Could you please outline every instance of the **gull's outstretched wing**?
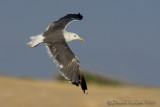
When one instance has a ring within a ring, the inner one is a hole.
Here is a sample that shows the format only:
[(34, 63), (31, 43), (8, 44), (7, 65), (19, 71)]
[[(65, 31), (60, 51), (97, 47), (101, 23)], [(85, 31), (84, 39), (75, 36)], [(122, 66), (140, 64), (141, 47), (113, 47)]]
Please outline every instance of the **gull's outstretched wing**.
[(60, 73), (68, 80), (73, 84), (77, 86), (81, 85), (81, 87), (85, 94), (85, 90), (87, 90), (87, 87), (86, 82), (81, 70), (78, 59), (76, 57), (69, 47), (68, 46), (66, 42), (65, 41), (61, 41), (59, 42), (54, 43), (50, 44), (47, 44), (46, 47), (48, 50), (49, 55), (52, 57), (54, 57), (55, 63), (56, 61), (58, 65), (59, 65), (61, 69), (60, 68)]
[(68, 14), (65, 16), (59, 19), (59, 20), (52, 23), (47, 27), (46, 31), (58, 29), (65, 29), (67, 24), (75, 20), (82, 20), (83, 18), (83, 16), (79, 13), (77, 14)]

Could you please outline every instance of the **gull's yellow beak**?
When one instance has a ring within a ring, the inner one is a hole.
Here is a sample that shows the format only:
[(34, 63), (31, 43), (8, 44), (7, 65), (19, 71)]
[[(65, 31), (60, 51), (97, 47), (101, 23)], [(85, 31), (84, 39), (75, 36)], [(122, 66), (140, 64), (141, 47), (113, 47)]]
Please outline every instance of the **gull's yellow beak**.
[(84, 42), (84, 39), (82, 38), (80, 38), (78, 39)]

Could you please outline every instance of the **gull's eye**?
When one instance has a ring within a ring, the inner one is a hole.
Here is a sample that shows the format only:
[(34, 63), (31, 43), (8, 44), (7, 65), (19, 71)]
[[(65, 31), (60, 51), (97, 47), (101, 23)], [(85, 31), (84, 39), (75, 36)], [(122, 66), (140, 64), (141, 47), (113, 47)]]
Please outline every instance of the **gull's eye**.
[(76, 37), (76, 35), (73, 36)]

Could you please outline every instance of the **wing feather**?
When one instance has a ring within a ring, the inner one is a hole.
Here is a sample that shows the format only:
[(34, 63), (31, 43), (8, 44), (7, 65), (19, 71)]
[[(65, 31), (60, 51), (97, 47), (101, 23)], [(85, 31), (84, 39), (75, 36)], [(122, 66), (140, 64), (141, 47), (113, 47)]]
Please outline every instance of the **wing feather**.
[(67, 25), (71, 22), (75, 20), (82, 20), (83, 18), (83, 16), (79, 13), (77, 14), (68, 14), (65, 16), (59, 19), (59, 20), (52, 23), (47, 27), (46, 31), (58, 29), (65, 29), (66, 25)]
[(66, 42), (65, 41), (61, 42), (63, 41), (59, 42), (58, 42), (51, 44), (47, 44), (47, 47), (50, 52), (49, 53), (54, 57), (54, 61), (55, 59), (60, 67), (61, 67), (60, 72), (63, 76), (73, 84), (77, 86), (79, 86), (80, 83), (81, 85), (81, 87), (83, 91), (87, 90), (87, 86), (83, 75), (80, 67), (78, 59), (77, 59), (71, 50), (68, 46)]

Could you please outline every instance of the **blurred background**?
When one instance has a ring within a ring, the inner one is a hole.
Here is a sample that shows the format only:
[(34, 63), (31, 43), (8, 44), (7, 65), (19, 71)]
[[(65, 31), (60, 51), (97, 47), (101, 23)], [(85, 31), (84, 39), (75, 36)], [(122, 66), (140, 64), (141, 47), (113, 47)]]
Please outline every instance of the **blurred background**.
[[(79, 1), (75, 0), (37, 0), (16, 0), (12, 1), (6, 0), (0, 0), (0, 30), (1, 34), (0, 45), (1, 52), (0, 59), (0, 107), (36, 107), (34, 106), (42, 107), (68, 107), (77, 106), (94, 107), (109, 106), (108, 101), (113, 100), (120, 102), (124, 100), (137, 100), (144, 103), (147, 99), (157, 103), (148, 106), (159, 106), (160, 92), (159, 88), (160, 86), (159, 79), (160, 71), (160, 41), (160, 13), (159, 15), (160, 7), (160, 1), (156, 0), (112, 0), (90, 1), (83, 0)], [(79, 59), (87, 81), (89, 90), (88, 91), (88, 95), (83, 95), (80, 89), (63, 80), (63, 79), (58, 73), (59, 69), (48, 56), (44, 43), (35, 48), (30, 49), (26, 44), (29, 40), (30, 37), (44, 32), (48, 25), (52, 22), (69, 13), (78, 13), (79, 11), (85, 18), (81, 21), (77, 21), (68, 25), (67, 30), (68, 31), (77, 33), (80, 37), (84, 38), (86, 42), (74, 41), (68, 44)], [(145, 103), (140, 107), (149, 105)], [(119, 107), (124, 105), (115, 104)], [(124, 106), (130, 106), (128, 103)]]

